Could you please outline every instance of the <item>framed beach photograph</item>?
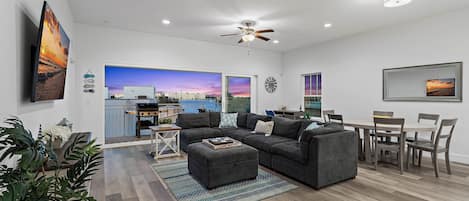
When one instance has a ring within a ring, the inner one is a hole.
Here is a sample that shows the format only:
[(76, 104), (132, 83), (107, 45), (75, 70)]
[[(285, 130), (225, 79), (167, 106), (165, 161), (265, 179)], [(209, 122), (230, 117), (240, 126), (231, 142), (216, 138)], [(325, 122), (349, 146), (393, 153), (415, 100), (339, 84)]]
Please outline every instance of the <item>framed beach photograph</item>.
[(456, 79), (452, 78), (448, 79), (437, 79), (427, 80), (426, 83), (426, 95), (429, 96), (442, 96), (453, 97), (455, 96), (456, 86), (455, 88)]

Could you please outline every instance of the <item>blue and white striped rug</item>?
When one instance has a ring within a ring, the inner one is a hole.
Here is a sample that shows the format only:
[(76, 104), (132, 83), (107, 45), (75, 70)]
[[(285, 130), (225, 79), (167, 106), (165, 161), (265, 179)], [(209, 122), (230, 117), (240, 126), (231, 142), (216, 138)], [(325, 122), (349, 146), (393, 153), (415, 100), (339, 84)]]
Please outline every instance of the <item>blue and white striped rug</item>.
[(274, 175), (259, 168), (257, 180), (252, 180), (244, 181), (216, 188), (211, 190), (207, 190), (188, 174), (187, 160), (173, 162), (160, 164), (153, 164), (152, 167), (160, 178), (164, 181), (175, 197), (179, 201), (229, 201), (233, 200), (242, 201), (247, 201), (260, 200), (283, 193), (298, 187)]

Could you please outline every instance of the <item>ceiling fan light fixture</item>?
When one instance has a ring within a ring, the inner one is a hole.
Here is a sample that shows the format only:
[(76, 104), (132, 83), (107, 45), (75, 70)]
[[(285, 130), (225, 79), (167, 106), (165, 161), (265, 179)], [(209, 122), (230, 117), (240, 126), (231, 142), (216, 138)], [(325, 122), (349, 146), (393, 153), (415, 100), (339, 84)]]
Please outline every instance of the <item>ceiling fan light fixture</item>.
[(384, 7), (391, 8), (403, 6), (408, 4), (412, 2), (412, 0), (384, 0)]
[(254, 40), (255, 38), (256, 37), (252, 34), (245, 34), (247, 35), (243, 35), (242, 38), (243, 41), (247, 41), (250, 42)]

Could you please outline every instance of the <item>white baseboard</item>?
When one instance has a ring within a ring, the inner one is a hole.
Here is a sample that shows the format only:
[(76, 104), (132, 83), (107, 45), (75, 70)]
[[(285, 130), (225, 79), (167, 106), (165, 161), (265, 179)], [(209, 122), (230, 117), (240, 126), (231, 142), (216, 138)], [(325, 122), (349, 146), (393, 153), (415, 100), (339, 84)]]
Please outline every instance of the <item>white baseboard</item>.
[(120, 143), (104, 144), (103, 147), (103, 149), (115, 148), (122, 147), (134, 146), (141, 145), (146, 145), (151, 143), (151, 141), (149, 140), (144, 140), (140, 141), (124, 142)]
[(459, 154), (455, 153), (451, 153), (450, 155), (450, 159), (452, 162), (456, 162), (465, 164), (469, 165), (469, 156), (467, 155)]

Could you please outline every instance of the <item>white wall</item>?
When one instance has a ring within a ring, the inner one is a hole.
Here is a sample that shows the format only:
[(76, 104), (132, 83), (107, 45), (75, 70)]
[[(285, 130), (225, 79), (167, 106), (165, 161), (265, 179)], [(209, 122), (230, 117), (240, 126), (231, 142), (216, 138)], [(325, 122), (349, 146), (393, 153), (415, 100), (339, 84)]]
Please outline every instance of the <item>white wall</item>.
[[(268, 94), (263, 87), (264, 80), (269, 76), (273, 76), (280, 80), (282, 54), (261, 50), (252, 50), (248, 56), (248, 49), (244, 48), (178, 38), (168, 37), (159, 35), (86, 25), (76, 24), (76, 65), (79, 72), (76, 76), (79, 82), (82, 74), (89, 70), (96, 74), (96, 94), (86, 94), (80, 93), (76, 107), (81, 117), (78, 125), (80, 129), (92, 131), (100, 143), (104, 142), (104, 98), (105, 94), (104, 81), (104, 64), (110, 64), (141, 67), (192, 70), (228, 73), (258, 76), (258, 98), (257, 109), (260, 113), (266, 109), (277, 108), (281, 105), (281, 98), (282, 92), (281, 87), (275, 94)], [(79, 91), (81, 86), (77, 86)]]
[[(387, 68), (462, 61), (467, 64), (469, 60), (469, 22), (469, 10), (463, 10), (458, 12), (454, 12), (416, 22), (387, 28), (317, 45), (312, 47), (300, 49), (286, 53), (284, 57), (283, 78), (284, 103), (290, 107), (295, 108), (302, 103), (302, 93), (300, 75), (305, 73), (318, 72), (323, 72), (323, 108), (332, 108), (343, 114), (345, 119), (369, 119), (373, 110), (381, 109), (394, 111), (397, 116), (405, 117), (409, 121), (416, 121), (418, 112), (438, 113), (446, 117), (457, 117), (459, 120), (452, 143), (451, 151), (453, 160), (469, 163), (469, 149), (467, 145), (469, 138), (467, 134), (469, 130), (469, 105), (466, 99), (461, 103), (402, 102), (382, 102), (382, 69)], [(464, 82), (463, 95), (469, 94), (468, 82)], [(469, 79), (468, 72), (463, 70), (465, 80)]]
[[(38, 28), (43, 2), (42, 0), (3, 0), (0, 9), (0, 53), (2, 60), (2, 64), (0, 68), (0, 74), (2, 77), (0, 80), (0, 90), (2, 93), (0, 103), (0, 116), (2, 119), (11, 115), (19, 116), (24, 122), (26, 127), (36, 134), (41, 123), (44, 127), (56, 124), (64, 117), (74, 120), (74, 115), (70, 113), (70, 107), (73, 102), (74, 76), (74, 65), (69, 63), (68, 75), (72, 75), (67, 77), (65, 96), (64, 100), (34, 103), (30, 102), (31, 90), (31, 50), (31, 46), (37, 39)], [(49, 0), (48, 2), (62, 25), (71, 39), (72, 47), (74, 43), (73, 30), (74, 25), (69, 6), (67, 1), (59, 0)], [(73, 58), (73, 46), (70, 51)]]

